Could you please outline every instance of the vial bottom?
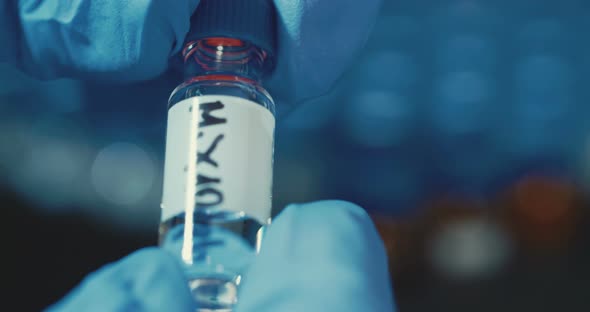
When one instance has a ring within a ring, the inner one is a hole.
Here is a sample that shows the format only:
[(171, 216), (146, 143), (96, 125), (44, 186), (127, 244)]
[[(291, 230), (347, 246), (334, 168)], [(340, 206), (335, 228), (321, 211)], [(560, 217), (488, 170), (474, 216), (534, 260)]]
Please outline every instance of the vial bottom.
[(196, 214), (189, 218), (182, 214), (163, 222), (160, 226), (160, 246), (175, 255), (184, 267), (188, 282), (188, 286), (196, 302), (199, 312), (217, 312), (232, 311), (233, 306), (238, 302), (239, 288), (242, 276), (258, 252), (265, 227), (254, 219), (234, 214), (222, 214), (212, 215)]
[(189, 287), (198, 306), (197, 311), (202, 312), (214, 311), (217, 312), (230, 312), (237, 301), (238, 286), (235, 281), (216, 278), (197, 278), (189, 282)]

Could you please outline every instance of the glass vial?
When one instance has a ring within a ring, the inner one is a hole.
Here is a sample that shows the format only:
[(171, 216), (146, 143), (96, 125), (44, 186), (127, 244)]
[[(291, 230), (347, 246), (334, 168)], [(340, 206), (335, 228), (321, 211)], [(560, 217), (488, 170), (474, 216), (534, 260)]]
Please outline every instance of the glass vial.
[[(223, 14), (222, 6), (233, 6), (230, 10), (244, 13), (244, 3), (251, 9), (257, 5), (273, 6), (269, 0), (203, 0), (196, 12), (214, 21), (204, 21), (205, 17), (193, 17), (202, 29), (191, 30), (182, 53), (185, 81), (174, 90), (169, 99), (161, 222), (159, 232), (160, 246), (178, 256), (185, 268), (190, 288), (197, 303), (198, 311), (231, 311), (238, 299), (238, 290), (244, 272), (259, 250), (264, 227), (270, 223), (274, 127), (274, 101), (261, 84), (263, 77), (273, 70), (272, 50), (266, 37), (254, 33), (258, 30), (246, 27), (236, 28), (235, 14)], [(233, 16), (230, 27), (217, 32), (210, 29), (224, 27), (226, 15)]]

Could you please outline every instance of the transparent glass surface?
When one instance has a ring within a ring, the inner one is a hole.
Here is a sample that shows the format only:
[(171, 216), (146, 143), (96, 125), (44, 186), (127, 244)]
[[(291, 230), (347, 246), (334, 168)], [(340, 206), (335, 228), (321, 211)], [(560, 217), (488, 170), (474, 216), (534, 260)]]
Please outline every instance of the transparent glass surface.
[[(179, 261), (184, 265), (190, 288), (199, 307), (197, 311), (231, 311), (238, 300), (238, 292), (242, 275), (258, 252), (265, 226), (251, 216), (248, 211), (249, 207), (242, 207), (238, 210), (225, 211), (213, 206), (195, 209), (190, 218), (183, 212), (161, 222), (159, 230), (159, 242), (161, 247), (178, 256)], [(264, 73), (266, 56), (262, 50), (241, 41), (221, 40), (217, 39), (210, 42), (201, 41), (188, 44), (184, 51), (186, 80), (174, 90), (169, 99), (169, 109), (181, 101), (195, 97), (210, 95), (231, 96), (249, 100), (265, 108), (274, 115), (275, 109), (273, 100), (259, 82)], [(188, 242), (192, 245), (190, 257), (183, 255), (183, 247)]]

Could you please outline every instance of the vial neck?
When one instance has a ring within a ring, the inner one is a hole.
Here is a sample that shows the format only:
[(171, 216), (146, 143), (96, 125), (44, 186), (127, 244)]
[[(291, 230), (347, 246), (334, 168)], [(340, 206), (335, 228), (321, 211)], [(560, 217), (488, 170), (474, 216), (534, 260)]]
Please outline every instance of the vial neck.
[(184, 75), (186, 80), (194, 81), (213, 80), (236, 81), (259, 84), (267, 70), (269, 61), (266, 52), (244, 41), (230, 38), (209, 38), (187, 43), (183, 51), (184, 65)]
[(248, 84), (258, 84), (259, 82), (255, 80), (249, 79), (249, 78), (236, 75), (222, 74), (206, 74), (200, 75), (190, 76), (185, 79), (185, 82), (189, 82), (212, 81), (231, 81), (240, 82)]

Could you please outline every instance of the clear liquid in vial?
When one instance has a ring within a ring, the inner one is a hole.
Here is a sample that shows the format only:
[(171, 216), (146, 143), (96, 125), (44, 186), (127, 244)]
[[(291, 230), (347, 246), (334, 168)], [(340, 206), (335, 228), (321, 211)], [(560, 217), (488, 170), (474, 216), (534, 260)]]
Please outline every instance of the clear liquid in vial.
[(255, 257), (260, 247), (264, 226), (252, 218), (238, 216), (234, 215), (208, 216), (204, 214), (195, 214), (190, 224), (186, 223), (185, 215), (181, 214), (161, 223), (159, 231), (160, 246), (166, 250), (175, 254), (182, 255), (182, 261), (191, 291), (201, 311), (231, 311), (232, 306), (236, 304), (238, 288), (242, 279), (242, 275)]

